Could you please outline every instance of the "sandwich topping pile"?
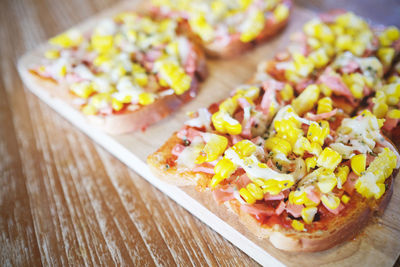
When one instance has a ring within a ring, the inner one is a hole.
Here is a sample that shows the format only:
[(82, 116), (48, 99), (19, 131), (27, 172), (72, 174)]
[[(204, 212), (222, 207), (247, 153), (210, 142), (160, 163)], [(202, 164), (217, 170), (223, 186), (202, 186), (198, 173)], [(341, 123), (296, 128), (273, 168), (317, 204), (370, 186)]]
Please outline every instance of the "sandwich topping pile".
[(210, 43), (214, 42), (227, 44), (233, 39), (237, 39), (245, 43), (253, 41), (259, 37), (265, 28), (266, 24), (277, 24), (287, 20), (289, 16), (291, 4), (291, 1), (269, 0), (236, 0), (232, 1), (226, 0), (210, 1), (194, 0), (196, 1), (174, 0), (153, 0), (153, 4), (162, 15), (179, 17), (188, 21), (191, 30), (205, 43)]
[[(148, 158), (149, 165), (158, 177), (179, 185), (194, 185), (200, 191), (210, 191), (218, 204), (225, 203), (249, 229), (261, 237), (268, 237), (276, 247), (287, 250), (315, 251), (329, 248), (353, 236), (365, 222), (355, 223), (362, 214), (382, 208), (391, 196), (393, 175), (400, 166), (400, 155), (385, 133), (397, 126), (400, 113), (399, 105), (400, 87), (398, 72), (393, 66), (400, 49), (400, 32), (396, 27), (373, 28), (361, 18), (350, 12), (331, 12), (305, 23), (302, 32), (294, 34), (286, 50), (276, 54), (275, 59), (260, 63), (257, 73), (249, 83), (236, 88), (227, 99), (192, 113), (182, 129), (176, 133), (156, 152)], [(344, 218), (355, 226), (350, 226), (339, 218)], [(279, 238), (271, 236), (276, 232), (280, 233)], [(326, 243), (316, 242), (323, 239)]]
[(204, 77), (205, 67), (202, 52), (185, 36), (179, 33), (179, 27), (176, 20), (168, 19), (156, 19), (131, 12), (119, 14), (113, 18), (104, 19), (90, 32), (84, 32), (73, 29), (53, 38), (49, 42), (53, 47), (44, 53), (46, 58), (43, 64), (30, 71), (41, 77), (55, 82), (59, 85), (67, 87), (73, 102), (86, 116), (99, 115), (103, 116), (123, 114), (133, 112), (171, 95), (180, 96), (189, 94), (190, 98), (195, 97), (197, 90), (197, 80)]

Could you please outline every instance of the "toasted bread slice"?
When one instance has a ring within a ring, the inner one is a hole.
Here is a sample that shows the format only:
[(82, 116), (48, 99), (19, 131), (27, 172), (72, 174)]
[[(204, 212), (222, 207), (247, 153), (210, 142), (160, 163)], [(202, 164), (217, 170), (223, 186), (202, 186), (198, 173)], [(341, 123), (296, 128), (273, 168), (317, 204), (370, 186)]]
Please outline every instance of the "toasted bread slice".
[(223, 37), (222, 40), (214, 40), (207, 42), (203, 41), (191, 28), (188, 22), (188, 16), (186, 10), (174, 9), (172, 10), (168, 7), (156, 4), (149, 9), (158, 16), (165, 17), (177, 17), (182, 19), (181, 23), (186, 32), (191, 38), (193, 40), (203, 48), (207, 56), (214, 58), (231, 58), (239, 55), (246, 51), (250, 50), (259, 44), (278, 34), (287, 24), (289, 20), (291, 10), (292, 10), (292, 0), (283, 0), (279, 2), (289, 10), (289, 16), (281, 21), (277, 21), (274, 17), (271, 10), (268, 14), (265, 18), (265, 22), (263, 28), (256, 38), (249, 42), (244, 42), (240, 40), (240, 34), (234, 33)]
[[(279, 225), (262, 225), (256, 218), (250, 214), (241, 210), (240, 205), (237, 200), (226, 201), (223, 205), (219, 205), (217, 209), (228, 209), (238, 216), (238, 220), (250, 230), (256, 236), (263, 239), (268, 239), (277, 248), (288, 251), (295, 251), (312, 252), (325, 250), (331, 248), (355, 237), (368, 223), (371, 218), (376, 214), (381, 215), (388, 204), (393, 193), (393, 187), (394, 179), (397, 174), (396, 169), (389, 178), (385, 180), (386, 191), (382, 197), (378, 200), (372, 199), (366, 199), (357, 193), (353, 194), (350, 201), (344, 210), (337, 216), (329, 213), (319, 221), (313, 223), (313, 227), (306, 232), (301, 232)], [(157, 151), (148, 157), (147, 162), (152, 172), (159, 178), (168, 183), (178, 186), (201, 186), (208, 183), (211, 179), (213, 175), (202, 172), (196, 172), (178, 169), (175, 162), (176, 158), (171, 152), (174, 146), (178, 144), (182, 144), (182, 140), (175, 133)]]

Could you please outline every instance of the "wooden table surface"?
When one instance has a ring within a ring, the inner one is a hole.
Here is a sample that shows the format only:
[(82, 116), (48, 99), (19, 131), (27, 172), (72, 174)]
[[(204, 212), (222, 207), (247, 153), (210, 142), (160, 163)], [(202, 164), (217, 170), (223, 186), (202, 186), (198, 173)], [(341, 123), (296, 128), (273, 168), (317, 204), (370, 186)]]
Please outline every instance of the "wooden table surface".
[[(257, 265), (253, 260), (198, 220), (96, 144), (24, 88), (16, 69), (16, 61), (22, 54), (56, 34), (115, 3), (111, 0), (72, 0), (68, 1), (54, 0), (1, 0), (0, 9), (0, 175), (0, 265), (26, 266), (51, 265), (185, 265), (227, 265), (250, 266)], [(348, 3), (353, 10), (360, 6), (360, 14), (382, 23), (400, 24), (400, 1), (386, 1), (385, 5), (376, 3), (376, 9), (372, 7), (374, 1), (367, 2), (360, 0)], [(345, 7), (346, 1), (312, 1), (302, 0), (298, 3), (317, 10), (336, 6)]]

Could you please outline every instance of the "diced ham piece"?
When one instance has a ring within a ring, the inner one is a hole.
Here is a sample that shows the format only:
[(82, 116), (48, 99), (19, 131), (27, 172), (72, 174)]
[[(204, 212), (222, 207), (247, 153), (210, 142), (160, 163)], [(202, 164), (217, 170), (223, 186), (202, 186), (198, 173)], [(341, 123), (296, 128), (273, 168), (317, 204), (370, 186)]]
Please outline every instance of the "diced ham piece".
[(286, 211), (292, 215), (296, 218), (300, 217), (301, 216), (301, 212), (304, 207), (303, 205), (299, 205), (288, 203), (286, 209)]
[(261, 111), (266, 115), (268, 115), (270, 107), (271, 104), (273, 99), (274, 91), (270, 89), (266, 89), (266, 90), (263, 96), (262, 100), (260, 104)]
[(231, 187), (219, 187), (212, 191), (212, 193), (214, 198), (217, 203), (220, 204), (227, 201), (231, 200), (235, 198), (234, 195), (235, 188)]
[(185, 146), (181, 144), (176, 144), (173, 148), (172, 150), (172, 154), (176, 156), (179, 156), (185, 148)]
[(300, 93), (304, 91), (307, 86), (314, 83), (315, 82), (311, 79), (305, 79), (297, 83), (295, 87), (296, 93), (300, 94)]
[(390, 132), (391, 131), (398, 125), (399, 119), (395, 119), (387, 117), (386, 116), (384, 124), (382, 128), (383, 129), (386, 131)]
[(192, 75), (195, 73), (196, 69), (196, 59), (197, 55), (192, 46), (191, 44), (189, 50), (186, 60), (186, 61), (184, 65), (184, 68), (188, 75)]
[(245, 124), (242, 131), (241, 136), (242, 136), (248, 139), (252, 138), (252, 136), (251, 129), (253, 125), (255, 122), (255, 121), (254, 117), (251, 117)]
[(267, 193), (264, 195), (264, 199), (265, 201), (272, 200), (281, 200), (285, 198), (285, 194), (284, 196), (283, 192), (278, 193), (280, 194), (274, 195), (270, 195), (272, 194)]
[(307, 198), (317, 204), (321, 203), (320, 202), (321, 194), (320, 195), (319, 191), (315, 190), (314, 186), (310, 187), (310, 188), (306, 190)]
[(366, 159), (366, 166), (368, 167), (375, 158), (376, 157), (369, 154), (367, 154)]
[(344, 208), (344, 206), (341, 202), (338, 207), (336, 209), (332, 209), (328, 208), (324, 203), (324, 205), (327, 210), (336, 215), (340, 213)]
[(251, 205), (241, 205), (241, 210), (245, 212), (253, 215), (258, 217), (267, 216), (271, 216), (275, 214), (275, 210), (273, 207), (265, 205), (266, 204), (253, 204)]
[(251, 105), (246, 98), (241, 98), (243, 97), (237, 99), (237, 100), (239, 104), (239, 106), (243, 109), (250, 107), (251, 107)]
[(150, 62), (154, 62), (156, 60), (162, 55), (162, 51), (158, 50), (152, 50), (148, 51), (145, 55), (145, 60)]
[(358, 63), (355, 61), (354, 60), (350, 60), (345, 66), (341, 67), (342, 74), (343, 73), (347, 73), (346, 74), (355, 72), (359, 67)]
[(196, 172), (201, 172), (210, 174), (214, 174), (214, 167), (213, 165), (206, 162), (207, 163), (204, 163), (200, 165), (193, 168), (193, 171)]
[(281, 201), (276, 209), (275, 208), (275, 212), (278, 216), (279, 215), (285, 210), (286, 206), (285, 202), (283, 201)]
[(255, 144), (260, 146), (264, 147), (265, 141), (261, 136), (257, 136), (257, 137), (251, 139), (250, 141)]
[(231, 135), (233, 145), (234, 144), (235, 144), (243, 140), (243, 138), (241, 136), (237, 135)]
[(240, 176), (239, 177), (236, 181), (236, 186), (237, 184), (238, 188), (242, 188), (246, 187), (250, 182), (251, 184), (251, 181), (249, 177), (248, 177), (246, 173), (245, 173)]
[(336, 95), (340, 95), (348, 97), (349, 101), (351, 101), (353, 104), (355, 100), (351, 92), (344, 82), (342, 80), (340, 76), (335, 73), (329, 66), (319, 78), (318, 81), (319, 83), (323, 83), (331, 89)]
[(350, 195), (352, 195), (353, 192), (355, 187), (355, 184), (359, 177), (353, 172), (350, 172), (345, 183), (344, 183), (343, 187), (345, 191), (346, 192)]
[(184, 128), (180, 130), (177, 134), (177, 137), (181, 139), (186, 139), (190, 141), (194, 141), (192, 140), (197, 136), (201, 136), (202, 132), (190, 127), (186, 128)]
[(307, 113), (307, 119), (311, 120), (316, 121), (327, 119), (336, 115), (337, 111), (337, 109), (333, 109), (332, 111), (324, 113), (318, 114)]

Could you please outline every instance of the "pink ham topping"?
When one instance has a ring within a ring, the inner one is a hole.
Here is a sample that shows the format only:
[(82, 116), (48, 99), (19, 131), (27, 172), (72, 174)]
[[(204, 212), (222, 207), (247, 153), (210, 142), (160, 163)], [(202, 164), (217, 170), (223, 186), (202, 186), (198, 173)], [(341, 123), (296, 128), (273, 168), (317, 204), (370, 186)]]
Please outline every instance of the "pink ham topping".
[(337, 109), (335, 109), (329, 112), (318, 114), (307, 113), (307, 119), (311, 120), (316, 121), (327, 119), (336, 115), (337, 111)]
[(232, 200), (236, 197), (234, 197), (235, 188), (233, 187), (228, 186), (226, 187), (219, 187), (212, 191), (213, 196), (215, 200), (218, 204), (220, 204), (227, 201)]

